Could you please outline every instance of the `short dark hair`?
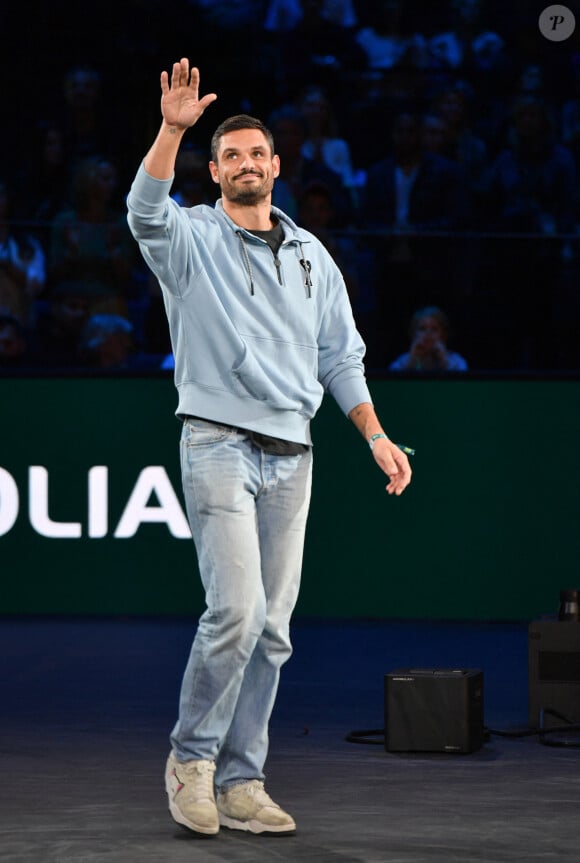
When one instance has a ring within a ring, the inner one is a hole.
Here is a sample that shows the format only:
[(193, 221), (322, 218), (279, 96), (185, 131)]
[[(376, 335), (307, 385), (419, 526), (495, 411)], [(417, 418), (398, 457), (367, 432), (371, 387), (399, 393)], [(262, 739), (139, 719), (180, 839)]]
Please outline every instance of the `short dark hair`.
[(230, 132), (246, 129), (256, 129), (263, 133), (268, 142), (273, 156), (275, 151), (274, 145), (274, 141), (272, 133), (261, 120), (246, 114), (239, 114), (228, 118), (220, 124), (214, 133), (211, 140), (211, 157), (212, 161), (217, 162), (219, 145), (222, 137)]

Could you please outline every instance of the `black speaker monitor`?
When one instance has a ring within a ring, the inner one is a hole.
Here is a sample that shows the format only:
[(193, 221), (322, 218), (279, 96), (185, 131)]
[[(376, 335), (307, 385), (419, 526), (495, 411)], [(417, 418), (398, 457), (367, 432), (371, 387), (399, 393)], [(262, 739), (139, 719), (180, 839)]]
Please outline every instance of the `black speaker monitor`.
[(484, 734), (483, 719), (483, 674), (481, 670), (467, 669), (399, 669), (385, 675), (385, 750), (392, 752), (435, 752), (468, 753), (482, 747)]
[(540, 726), (543, 712), (543, 725), (547, 728), (563, 724), (562, 720), (549, 713), (554, 710), (575, 724), (580, 724), (580, 623), (564, 621), (539, 621), (530, 623), (528, 630), (528, 672), (529, 722), (532, 727), (536, 728)]

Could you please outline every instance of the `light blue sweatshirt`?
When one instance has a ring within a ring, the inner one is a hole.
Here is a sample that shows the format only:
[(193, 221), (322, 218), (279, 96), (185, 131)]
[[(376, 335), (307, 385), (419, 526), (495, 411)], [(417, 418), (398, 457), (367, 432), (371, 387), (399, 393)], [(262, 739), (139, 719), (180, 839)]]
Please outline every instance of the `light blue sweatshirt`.
[(371, 401), (364, 374), (364, 344), (356, 328), (343, 278), (333, 259), (315, 236), (297, 227), (282, 210), (271, 209), (283, 226), (284, 240), (276, 258), (267, 243), (234, 223), (225, 213), (220, 199), (212, 206), (181, 207), (169, 196), (172, 180), (156, 180), (141, 165), (128, 196), (128, 222), (145, 260), (161, 284), (175, 360), (175, 382), (178, 392), (177, 416), (194, 415), (288, 440), (311, 444), (310, 422), (328, 391), (346, 415), (359, 403)]

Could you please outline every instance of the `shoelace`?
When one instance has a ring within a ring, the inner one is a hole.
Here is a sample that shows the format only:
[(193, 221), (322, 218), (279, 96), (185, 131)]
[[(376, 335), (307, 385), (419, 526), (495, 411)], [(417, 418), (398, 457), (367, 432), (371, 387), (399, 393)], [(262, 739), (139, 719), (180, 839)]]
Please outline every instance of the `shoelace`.
[(279, 808), (277, 806), (264, 789), (263, 783), (257, 780), (254, 780), (245, 784), (244, 790), (251, 794), (261, 806), (272, 806), (270, 807)]
[[(214, 768), (212, 764), (208, 762), (194, 762), (186, 763), (184, 772), (186, 773), (189, 779), (193, 780), (193, 786), (192, 790), (195, 796), (200, 798), (203, 797), (212, 798), (213, 794), (213, 782)], [(181, 769), (184, 770), (184, 765), (181, 765)]]

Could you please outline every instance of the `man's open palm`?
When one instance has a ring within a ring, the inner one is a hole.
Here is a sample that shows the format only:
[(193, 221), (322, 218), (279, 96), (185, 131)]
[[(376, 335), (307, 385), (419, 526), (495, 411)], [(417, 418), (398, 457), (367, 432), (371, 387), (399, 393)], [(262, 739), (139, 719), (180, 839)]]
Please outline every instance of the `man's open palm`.
[(166, 71), (161, 73), (161, 88), (162, 92), (161, 109), (165, 122), (169, 125), (184, 129), (193, 126), (206, 109), (218, 97), (214, 92), (199, 99), (199, 70), (194, 66), (190, 72), (188, 59), (184, 58), (173, 64), (171, 82)]

